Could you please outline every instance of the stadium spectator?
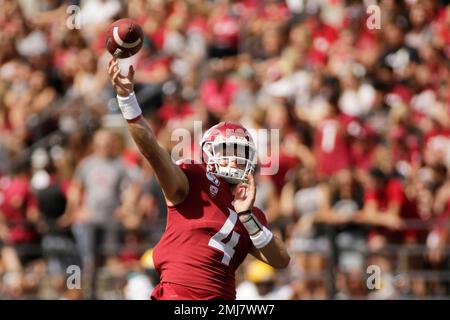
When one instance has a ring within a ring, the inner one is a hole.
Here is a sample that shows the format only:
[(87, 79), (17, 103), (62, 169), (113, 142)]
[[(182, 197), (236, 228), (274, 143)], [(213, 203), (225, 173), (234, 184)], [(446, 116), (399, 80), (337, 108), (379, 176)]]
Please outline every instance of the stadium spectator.
[(40, 216), (36, 197), (31, 188), (30, 181), (30, 166), (28, 160), (23, 160), (14, 166), (11, 176), (2, 178), (2, 202), (0, 207), (1, 227), (1, 237), (4, 244), (3, 250), (8, 258), (4, 260), (6, 270), (13, 272), (22, 272), (28, 263), (40, 255), (40, 248), (37, 252), (29, 245), (38, 243), (39, 239), (39, 232)]
[[(120, 156), (120, 136), (110, 131), (100, 130), (95, 133), (93, 140), (93, 154), (85, 158), (76, 169), (69, 196), (68, 210), (66, 214), (70, 215), (68, 219), (73, 221), (73, 229), (75, 237), (83, 262), (85, 273), (89, 276), (94, 276), (99, 257), (115, 254), (117, 250), (119, 232), (118, 227), (119, 222), (113, 217), (120, 204), (121, 194), (129, 181), (128, 172)], [(88, 278), (88, 282), (96, 283)]]

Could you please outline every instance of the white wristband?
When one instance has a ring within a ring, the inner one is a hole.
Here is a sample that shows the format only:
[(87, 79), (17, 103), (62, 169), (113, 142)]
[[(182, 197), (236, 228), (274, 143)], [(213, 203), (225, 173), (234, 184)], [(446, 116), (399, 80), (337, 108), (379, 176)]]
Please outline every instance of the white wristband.
[(142, 113), (141, 109), (138, 103), (134, 92), (133, 92), (127, 97), (122, 97), (117, 95), (118, 104), (121, 111), (123, 115), (126, 120), (131, 120), (135, 119), (141, 115)]
[(272, 239), (273, 237), (273, 233), (268, 229), (264, 226), (261, 232), (254, 236), (250, 236), (250, 238), (252, 241), (254, 246), (258, 249), (265, 247)]

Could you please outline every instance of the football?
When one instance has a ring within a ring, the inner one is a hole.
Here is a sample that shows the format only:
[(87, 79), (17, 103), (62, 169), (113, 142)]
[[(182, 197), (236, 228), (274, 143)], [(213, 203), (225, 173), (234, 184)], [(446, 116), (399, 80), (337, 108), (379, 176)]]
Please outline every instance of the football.
[(107, 31), (106, 42), (106, 46), (108, 51), (114, 56), (119, 59), (122, 59), (130, 57), (137, 53), (141, 48), (143, 44), (143, 33), (142, 29), (139, 24), (131, 19), (125, 18), (116, 21), (110, 25)]

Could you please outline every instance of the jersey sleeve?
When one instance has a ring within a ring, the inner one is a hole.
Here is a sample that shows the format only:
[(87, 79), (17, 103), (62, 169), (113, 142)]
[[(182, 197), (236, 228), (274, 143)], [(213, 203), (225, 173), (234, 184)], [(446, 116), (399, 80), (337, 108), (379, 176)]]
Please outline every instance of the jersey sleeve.
[(180, 209), (184, 208), (185, 209), (194, 205), (195, 205), (195, 201), (198, 196), (200, 192), (200, 184), (202, 172), (200, 165), (196, 164), (189, 163), (184, 160), (177, 160), (176, 164), (183, 172), (185, 174), (189, 184), (189, 189), (188, 194), (185, 199), (185, 200), (175, 206), (167, 206), (170, 208), (176, 208)]
[(185, 174), (189, 182), (190, 191), (191, 190), (193, 186), (193, 182), (198, 182), (202, 172), (200, 165), (190, 163), (185, 160), (177, 160), (176, 164)]

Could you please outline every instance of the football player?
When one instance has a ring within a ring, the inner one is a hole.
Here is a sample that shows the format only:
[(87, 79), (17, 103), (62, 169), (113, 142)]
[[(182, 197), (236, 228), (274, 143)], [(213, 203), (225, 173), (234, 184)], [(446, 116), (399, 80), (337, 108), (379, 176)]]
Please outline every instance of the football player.
[(133, 79), (134, 71), (131, 65), (127, 76), (122, 75), (116, 59), (112, 58), (107, 69), (113, 86), (117, 94), (118, 103), (124, 117), (127, 121), (129, 130), (140, 151), (150, 163), (163, 190), (168, 209), (166, 230), (153, 252), (154, 265), (160, 276), (160, 282), (151, 295), (151, 299), (187, 299), (191, 300), (204, 299), (236, 299), (235, 272), (248, 253), (275, 268), (284, 268), (288, 266), (290, 258), (284, 245), (268, 228), (264, 213), (253, 205), (256, 193), (255, 182), (253, 175), (256, 165), (256, 150), (249, 132), (239, 124), (222, 122), (209, 129), (204, 135), (201, 142), (203, 163), (173, 162), (168, 152), (159, 145), (151, 129), (142, 116), (140, 108), (133, 90)]

